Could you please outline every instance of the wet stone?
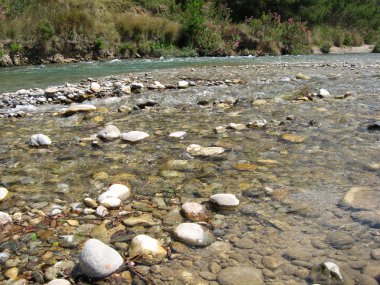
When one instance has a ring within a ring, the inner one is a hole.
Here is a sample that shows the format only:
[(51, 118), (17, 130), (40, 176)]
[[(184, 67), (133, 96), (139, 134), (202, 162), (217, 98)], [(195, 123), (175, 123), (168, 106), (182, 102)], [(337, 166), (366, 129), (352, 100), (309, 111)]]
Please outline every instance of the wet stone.
[(242, 249), (252, 249), (255, 245), (254, 241), (251, 239), (247, 238), (243, 238), (238, 240), (234, 242), (235, 247)]
[(127, 133), (122, 133), (121, 136), (122, 140), (132, 143), (136, 143), (141, 141), (149, 137), (149, 134), (145, 133), (146, 132), (136, 131), (132, 131)]
[(39, 147), (48, 146), (52, 144), (51, 139), (47, 136), (43, 134), (35, 134), (31, 136), (29, 141), (29, 145), (35, 147)]
[(71, 284), (68, 280), (62, 279), (54, 279), (47, 283), (47, 285), (69, 285)]
[(205, 220), (207, 216), (204, 208), (201, 204), (193, 202), (187, 202), (182, 205), (181, 210), (184, 216), (190, 220), (193, 221), (201, 221)]
[(284, 257), (290, 260), (298, 260), (309, 261), (312, 257), (312, 255), (310, 251), (304, 248), (300, 247), (295, 247), (287, 250), (283, 253), (283, 257)]
[(284, 261), (282, 258), (278, 257), (264, 256), (261, 261), (265, 268), (269, 269), (270, 270), (275, 270), (281, 266), (284, 262)]
[(136, 217), (130, 217), (126, 219), (123, 220), (123, 224), (131, 227), (139, 225), (140, 226), (147, 227), (151, 227), (159, 224), (158, 222), (153, 219), (152, 215), (148, 214), (143, 214), (143, 215)]
[(251, 284), (260, 285), (264, 285), (263, 277), (261, 271), (253, 267), (245, 266), (239, 266), (237, 267), (229, 267), (220, 271), (217, 276), (217, 280), (220, 285), (237, 285), (235, 284), (244, 285), (253, 285)]
[(4, 225), (8, 223), (11, 223), (12, 221), (12, 219), (10, 215), (4, 212), (1, 212), (0, 210), (0, 225)]
[(239, 201), (236, 197), (235, 195), (226, 193), (219, 193), (221, 194), (216, 194), (211, 196), (210, 198), (210, 202), (218, 208), (222, 210), (232, 210), (236, 209), (239, 205), (240, 202)]
[(140, 256), (139, 257), (138, 261), (144, 264), (151, 265), (161, 262), (167, 255), (167, 251), (164, 249), (159, 241), (150, 237), (146, 235), (138, 235), (132, 239), (131, 243), (128, 250), (129, 255), (130, 259), (136, 256)]
[(376, 260), (380, 260), (380, 248), (376, 249), (371, 250), (371, 253), (370, 254), (372, 259)]
[(354, 240), (351, 235), (341, 232), (335, 232), (328, 234), (326, 238), (326, 243), (330, 244), (333, 247), (337, 249), (348, 249), (352, 248), (353, 244), (354, 244)]
[(119, 129), (116, 126), (112, 125), (108, 125), (96, 135), (103, 140), (112, 140), (118, 138), (120, 138), (119, 137), (121, 133)]
[(215, 241), (215, 239), (211, 232), (206, 228), (198, 224), (192, 223), (182, 223), (174, 229), (174, 234), (176, 238), (190, 245), (203, 247), (209, 245)]
[(345, 194), (342, 202), (345, 206), (359, 210), (372, 211), (377, 210), (380, 203), (380, 197), (377, 190), (372, 188), (366, 187), (353, 187)]
[(6, 198), (8, 194), (9, 193), (7, 189), (3, 187), (0, 187), (0, 202), (1, 202), (6, 199)]

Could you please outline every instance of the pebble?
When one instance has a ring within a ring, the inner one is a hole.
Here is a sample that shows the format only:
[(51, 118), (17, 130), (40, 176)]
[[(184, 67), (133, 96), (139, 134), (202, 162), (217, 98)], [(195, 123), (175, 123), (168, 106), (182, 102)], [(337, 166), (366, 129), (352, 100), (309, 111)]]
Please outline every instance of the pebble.
[(209, 245), (215, 241), (215, 239), (211, 232), (206, 228), (198, 224), (192, 223), (183, 223), (179, 225), (174, 229), (174, 234), (177, 238), (185, 243), (195, 246), (197, 246), (204, 247)]
[(114, 209), (120, 207), (122, 205), (122, 201), (118, 198), (114, 197), (108, 197), (110, 198), (105, 198), (100, 201), (101, 205), (107, 208), (108, 209)]
[(130, 227), (136, 226), (151, 227), (159, 224), (159, 222), (155, 221), (152, 216), (151, 214), (143, 214), (143, 215), (136, 217), (130, 217), (126, 219), (123, 220), (123, 224)]
[(284, 261), (282, 258), (269, 256), (266, 256), (262, 258), (262, 264), (268, 269), (273, 271), (280, 267), (284, 262)]
[(130, 131), (132, 132), (122, 133), (121, 136), (122, 140), (133, 143), (136, 143), (141, 141), (149, 137), (149, 134), (146, 133), (141, 131)]
[(169, 137), (174, 138), (180, 139), (184, 137), (184, 136), (188, 133), (184, 131), (179, 131), (175, 132), (171, 133), (170, 132)]
[(306, 138), (306, 137), (299, 135), (287, 133), (283, 134), (282, 133), (281, 137), (283, 140), (294, 143), (302, 143)]
[(163, 248), (161, 243), (157, 240), (146, 235), (138, 235), (132, 239), (131, 243), (128, 250), (129, 258), (133, 258), (139, 256), (138, 262), (147, 265), (151, 265), (156, 264), (162, 261), (167, 255), (167, 251)]
[(102, 193), (98, 198), (98, 201), (101, 203), (104, 199), (111, 198), (117, 198), (121, 200), (122, 201), (124, 201), (130, 197), (131, 193), (130, 189), (126, 186), (122, 184), (113, 184), (108, 188), (106, 192)]
[(376, 260), (380, 260), (380, 248), (376, 249), (371, 250), (371, 253), (370, 254), (372, 259)]
[(186, 202), (181, 206), (181, 210), (184, 216), (188, 219), (192, 221), (204, 221), (206, 218), (206, 213), (204, 208), (201, 204), (193, 202)]
[(64, 110), (63, 114), (67, 116), (69, 116), (77, 113), (84, 112), (88, 112), (95, 111), (97, 108), (94, 106), (90, 104), (71, 104), (68, 108)]
[(180, 80), (177, 85), (179, 89), (185, 89), (189, 87), (189, 82), (184, 80)]
[(217, 280), (220, 285), (264, 285), (264, 282), (262, 274), (260, 270), (253, 267), (242, 265), (244, 266), (233, 267), (229, 267), (220, 271), (217, 276)]
[(9, 279), (13, 280), (14, 279), (18, 276), (19, 270), (17, 267), (13, 267), (5, 271), (4, 275)]
[(103, 217), (105, 217), (109, 215), (109, 213), (107, 209), (107, 208), (102, 205), (101, 205), (97, 207), (96, 210), (95, 214), (98, 216)]
[(0, 211), (0, 225), (4, 225), (8, 223), (11, 223), (12, 221), (12, 219), (10, 215), (4, 212)]
[(121, 134), (120, 130), (115, 126), (113, 125), (107, 125), (105, 128), (100, 131), (97, 135), (98, 137), (104, 140), (111, 140), (119, 138)]
[(343, 205), (357, 210), (361, 210), (370, 211), (377, 210), (380, 203), (380, 197), (377, 190), (369, 187), (365, 187), (359, 186), (361, 187), (353, 187), (348, 191), (346, 193), (342, 201)]
[(302, 80), (309, 80), (310, 78), (310, 76), (300, 73), (296, 75), (296, 78)]
[(209, 199), (209, 201), (219, 209), (222, 210), (233, 210), (237, 208), (239, 206), (240, 202), (236, 197), (235, 195), (231, 194), (219, 193), (221, 194), (216, 194), (211, 196)]
[(51, 139), (47, 136), (43, 134), (35, 134), (30, 137), (29, 144), (31, 146), (37, 147), (42, 146), (48, 146), (52, 144)]
[(91, 208), (95, 208), (98, 207), (98, 204), (94, 199), (87, 197), (83, 199), (83, 201), (84, 205)]
[(329, 244), (333, 247), (337, 249), (348, 249), (352, 248), (353, 244), (354, 244), (354, 240), (351, 235), (348, 234), (344, 232), (333, 232), (329, 234), (328, 234), (326, 238), (325, 242)]
[(8, 194), (9, 193), (7, 189), (3, 187), (0, 187), (0, 202), (4, 201), (6, 198)]
[(247, 126), (249, 128), (260, 128), (264, 127), (268, 124), (267, 120), (263, 119), (257, 119), (259, 120), (255, 120), (248, 123)]
[(62, 279), (54, 279), (47, 283), (47, 285), (69, 285), (71, 284), (68, 280)]
[(10, 253), (6, 252), (1, 252), (0, 255), (0, 265), (2, 265), (6, 263), (10, 257)]
[(83, 248), (80, 254), (79, 261), (80, 268), (83, 273), (88, 277), (93, 278), (102, 278), (111, 274), (117, 270), (121, 267), (123, 263), (123, 259), (119, 253), (115, 250), (102, 242), (96, 239), (89, 239), (84, 243)]
[(195, 144), (190, 144), (186, 149), (186, 150), (190, 155), (197, 156), (212, 156), (222, 154), (225, 150), (224, 148), (220, 147), (203, 147), (199, 145)]
[(95, 93), (97, 93), (101, 91), (102, 89), (99, 83), (95, 82), (92, 82), (90, 86), (90, 90)]
[(330, 97), (331, 96), (329, 91), (326, 91), (328, 90), (322, 88), (322, 89), (319, 90), (318, 96), (322, 98)]

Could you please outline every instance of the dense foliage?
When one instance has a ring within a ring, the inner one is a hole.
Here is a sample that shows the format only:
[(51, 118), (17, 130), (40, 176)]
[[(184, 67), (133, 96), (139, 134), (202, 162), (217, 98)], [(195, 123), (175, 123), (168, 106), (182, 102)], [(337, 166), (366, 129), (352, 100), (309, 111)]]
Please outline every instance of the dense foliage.
[(278, 0), (272, 1), (262, 0), (86, 0), (0, 0), (0, 49), (2, 54), (23, 55), (36, 60), (59, 53), (69, 56), (81, 58), (100, 58), (112, 55), (122, 57), (171, 55), (175, 56), (192, 55), (263, 54), (296, 54), (309, 52), (311, 44), (326, 48), (335, 45), (360, 45), (364, 43), (375, 43), (379, 41), (380, 13), (380, 6), (377, 0)]

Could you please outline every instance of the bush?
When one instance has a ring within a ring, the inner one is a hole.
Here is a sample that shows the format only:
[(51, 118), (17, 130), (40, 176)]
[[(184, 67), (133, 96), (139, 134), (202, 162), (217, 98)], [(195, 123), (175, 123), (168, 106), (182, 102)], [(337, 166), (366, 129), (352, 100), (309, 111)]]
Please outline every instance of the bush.
[(50, 22), (46, 20), (44, 20), (40, 22), (37, 28), (37, 32), (41, 38), (42, 40), (46, 41), (53, 37), (54, 35), (54, 30)]
[(355, 46), (361, 46), (365, 43), (364, 42), (362, 35), (359, 32), (355, 31), (352, 34), (352, 41), (353, 39), (352, 45)]
[(377, 41), (377, 42), (373, 50), (374, 53), (380, 53), (380, 37)]
[(100, 51), (104, 49), (105, 49), (106, 45), (105, 46), (105, 42), (103, 38), (97, 38), (94, 43), (94, 48), (96, 51)]
[(22, 46), (20, 44), (16, 43), (12, 43), (10, 47), (10, 50), (12, 54), (16, 54), (20, 52), (22, 50)]
[(0, 57), (1, 59), (4, 55), (4, 50), (2, 49), (0, 49)]
[(328, 54), (330, 52), (331, 44), (327, 43), (323, 44), (320, 48), (321, 52), (325, 54)]

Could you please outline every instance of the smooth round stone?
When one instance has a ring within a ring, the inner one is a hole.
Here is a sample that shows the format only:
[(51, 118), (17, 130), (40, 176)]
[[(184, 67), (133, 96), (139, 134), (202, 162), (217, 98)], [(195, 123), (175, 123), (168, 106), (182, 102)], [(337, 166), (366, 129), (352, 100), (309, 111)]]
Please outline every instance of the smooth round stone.
[(380, 248), (376, 249), (371, 250), (371, 258), (375, 260), (380, 260)]
[(212, 156), (222, 154), (225, 150), (224, 148), (220, 147), (203, 147), (199, 145), (195, 144), (192, 144), (188, 146), (186, 150), (190, 155), (197, 156)]
[(269, 256), (266, 256), (261, 259), (263, 266), (270, 270), (274, 271), (275, 270), (279, 267), (284, 263), (284, 260), (282, 258)]
[(107, 208), (102, 205), (101, 205), (97, 207), (96, 210), (95, 214), (98, 216), (103, 217), (107, 216), (109, 213), (107, 209)]
[(158, 81), (154, 81), (154, 85), (159, 89), (166, 89), (166, 86), (162, 84)]
[(98, 136), (98, 137), (105, 140), (112, 140), (120, 137), (121, 132), (120, 131), (116, 126), (112, 125), (108, 125), (96, 135)]
[(263, 119), (259, 119), (248, 123), (247, 126), (247, 127), (252, 128), (261, 128), (267, 125), (267, 120)]
[(84, 243), (82, 251), (79, 258), (79, 264), (82, 272), (87, 276), (91, 278), (102, 278), (111, 274), (120, 268), (123, 264), (123, 259), (119, 253), (115, 250), (102, 242), (96, 239), (90, 239)]
[(62, 279), (54, 279), (47, 283), (47, 285), (69, 285), (71, 284), (68, 280)]
[(162, 261), (167, 255), (167, 251), (164, 249), (159, 241), (146, 235), (138, 235), (132, 239), (128, 252), (130, 258), (137, 257), (135, 256), (140, 256), (139, 261), (140, 262), (147, 265), (151, 265), (156, 264)]
[(281, 137), (283, 140), (294, 143), (302, 143), (306, 138), (306, 137), (299, 135), (288, 133), (284, 133), (286, 134), (282, 134)]
[(92, 208), (96, 208), (98, 205), (98, 204), (94, 199), (87, 197), (83, 199), (83, 202), (85, 206)]
[(149, 227), (154, 226), (159, 224), (158, 222), (154, 220), (151, 214), (143, 214), (143, 215), (136, 217), (130, 217), (124, 220), (123, 219), (123, 224), (130, 227), (137, 226)]
[(193, 202), (187, 202), (182, 205), (181, 210), (184, 216), (190, 220), (193, 221), (204, 221), (206, 218), (206, 213), (204, 208), (201, 204)]
[(12, 221), (12, 219), (10, 215), (4, 212), (0, 211), (0, 225), (4, 225), (8, 223), (11, 223)]
[(184, 80), (180, 80), (177, 85), (179, 87), (177, 88), (184, 89), (189, 87), (189, 82)]
[(169, 134), (169, 137), (173, 138), (177, 138), (179, 139), (184, 137), (187, 133), (188, 132), (182, 131), (177, 131), (179, 132), (174, 132)]
[(106, 198), (101, 201), (101, 205), (109, 209), (112, 209), (120, 207), (122, 205), (122, 201), (118, 198), (114, 197), (109, 197), (111, 198)]
[(122, 184), (113, 184), (108, 188), (106, 192), (102, 193), (98, 198), (98, 201), (101, 203), (104, 199), (111, 198), (117, 198), (123, 201), (129, 198), (131, 194), (131, 193), (130, 189), (126, 186)]
[(99, 83), (93, 82), (92, 82), (90, 86), (90, 90), (95, 93), (97, 93), (101, 91), (102, 89)]
[(231, 210), (236, 209), (239, 205), (240, 202), (239, 201), (234, 194), (224, 194), (220, 193), (222, 194), (216, 194), (211, 196), (209, 199), (210, 202), (219, 208), (223, 210)]
[(133, 143), (141, 141), (149, 137), (149, 134), (146, 133), (141, 131), (132, 131), (130, 132), (129, 132), (121, 134), (121, 136), (122, 140)]
[(342, 202), (345, 206), (359, 210), (363, 210), (370, 211), (378, 209), (380, 204), (380, 196), (377, 190), (367, 187), (353, 187), (345, 194)]
[(296, 78), (302, 80), (309, 80), (310, 78), (310, 76), (302, 74), (303, 73), (300, 73), (296, 75)]
[(247, 266), (239, 266), (237, 267), (231, 267), (224, 269), (219, 272), (217, 276), (217, 280), (220, 285), (264, 285), (264, 282), (262, 274), (260, 270), (253, 267)]
[(29, 145), (32, 146), (38, 147), (39, 146), (48, 146), (52, 144), (51, 139), (47, 136), (43, 134), (36, 134), (32, 135), (29, 141)]
[(140, 89), (144, 88), (144, 84), (139, 82), (132, 82), (130, 86), (132, 91), (136, 90), (140, 90)]
[(331, 95), (328, 90), (322, 88), (321, 90), (320, 88), (318, 95), (323, 98), (326, 97), (332, 96)]
[(347, 281), (340, 269), (335, 263), (331, 262), (326, 262), (314, 267), (311, 271), (309, 277), (313, 282), (324, 282), (321, 284), (350, 284), (352, 283), (347, 283)]
[(199, 246), (203, 247), (209, 245), (215, 241), (215, 239), (211, 232), (206, 228), (201, 226), (201, 225), (193, 223), (182, 223), (175, 228), (174, 233), (175, 237), (177, 238), (185, 243), (195, 246)]
[(326, 238), (326, 242), (330, 244), (333, 247), (337, 249), (348, 249), (352, 248), (353, 244), (354, 244), (354, 240), (351, 235), (348, 234), (343, 232), (334, 232), (329, 234), (328, 234)]
[(353, 212), (351, 215), (351, 217), (355, 220), (365, 224), (367, 224), (371, 227), (376, 228), (380, 228), (380, 210), (375, 210), (377, 211), (363, 211)]
[(0, 202), (4, 200), (6, 199), (4, 198), (6, 198), (8, 194), (8, 190), (6, 188), (2, 187), (0, 187)]
[(97, 108), (94, 106), (90, 104), (72, 104), (65, 110), (64, 115), (72, 115), (76, 113), (83, 112), (88, 112), (95, 111)]
[(10, 253), (6, 252), (1, 252), (0, 255), (0, 265), (1, 265), (5, 264), (10, 257)]

